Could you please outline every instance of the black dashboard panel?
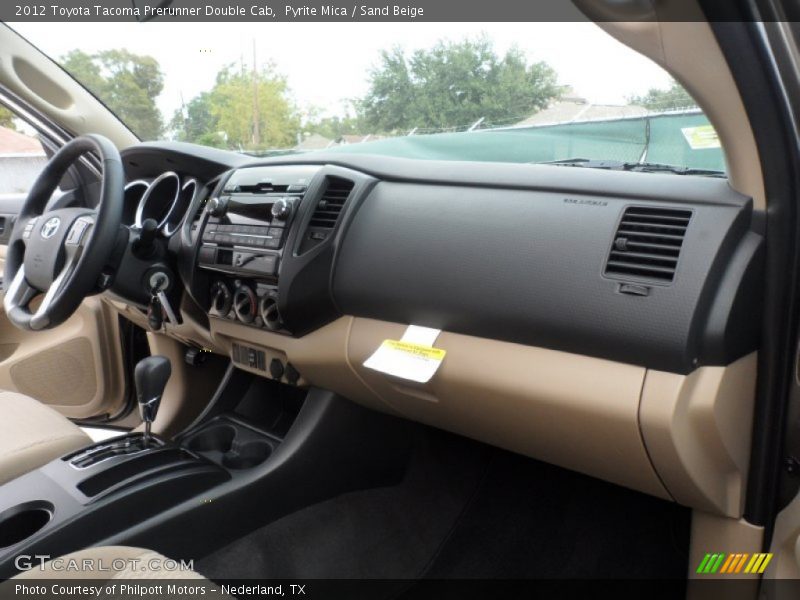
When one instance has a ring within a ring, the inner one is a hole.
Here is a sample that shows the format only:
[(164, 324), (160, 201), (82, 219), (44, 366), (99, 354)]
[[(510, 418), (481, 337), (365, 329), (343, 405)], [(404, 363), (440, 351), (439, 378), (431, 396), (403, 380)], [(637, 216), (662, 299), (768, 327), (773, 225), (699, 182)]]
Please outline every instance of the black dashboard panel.
[[(739, 348), (713, 351), (705, 337), (726, 335), (704, 329), (717, 289), (728, 267), (743, 271), (729, 275), (737, 283), (756, 258), (760, 237), (734, 265), (730, 263), (750, 227), (751, 201), (732, 193), (725, 183), (718, 182), (718, 203), (668, 197), (668, 187), (661, 188), (663, 199), (654, 202), (603, 194), (603, 173), (594, 172), (596, 194), (385, 182), (378, 184), (359, 209), (341, 246), (334, 279), (334, 296), (343, 313), (435, 327), (450, 331), (595, 356), (675, 372), (687, 373), (696, 366), (724, 359), (721, 354), (741, 354), (753, 349), (756, 340), (727, 331), (727, 343)], [(623, 210), (631, 206), (691, 209), (692, 215), (681, 250), (674, 281), (668, 284), (606, 277), (603, 270)], [(738, 283), (717, 302), (728, 303), (738, 295), (739, 314), (754, 309)], [(730, 329), (730, 318), (722, 315), (717, 326)], [(672, 182), (657, 176), (654, 185)]]
[(178, 142), (147, 142), (124, 149), (121, 153), (126, 174), (129, 181), (140, 178), (155, 176), (166, 170), (177, 171), (196, 178), (204, 182), (212, 179), (229, 169), (243, 166), (254, 161), (252, 157), (213, 148)]

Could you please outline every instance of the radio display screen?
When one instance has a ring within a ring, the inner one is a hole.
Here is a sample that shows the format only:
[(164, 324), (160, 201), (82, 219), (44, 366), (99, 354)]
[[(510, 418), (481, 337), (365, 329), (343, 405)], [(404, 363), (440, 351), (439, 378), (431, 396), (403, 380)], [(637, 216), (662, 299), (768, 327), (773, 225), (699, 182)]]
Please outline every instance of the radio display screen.
[(273, 202), (262, 199), (258, 199), (251, 201), (230, 198), (224, 220), (234, 225), (269, 225), (272, 219), (271, 211)]

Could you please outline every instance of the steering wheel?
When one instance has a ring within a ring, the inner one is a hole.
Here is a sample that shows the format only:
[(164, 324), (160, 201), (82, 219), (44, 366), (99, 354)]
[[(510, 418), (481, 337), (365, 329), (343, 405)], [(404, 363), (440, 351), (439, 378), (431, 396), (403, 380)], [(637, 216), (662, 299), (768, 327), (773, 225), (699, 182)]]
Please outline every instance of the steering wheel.
[[(92, 134), (74, 138), (53, 155), (33, 185), (11, 233), (4, 267), (5, 296), (3, 302), (6, 314), (13, 325), (24, 330), (43, 330), (59, 326), (76, 311), (83, 299), (97, 289), (99, 279), (115, 248), (121, 223), (124, 193), (124, 172), (120, 155), (113, 143), (105, 137)], [(88, 152), (94, 152), (100, 157), (102, 164), (99, 201), (96, 208), (67, 208), (45, 211), (48, 201), (69, 168), (78, 158)], [(45, 294), (37, 307), (33, 301), (41, 295)]]

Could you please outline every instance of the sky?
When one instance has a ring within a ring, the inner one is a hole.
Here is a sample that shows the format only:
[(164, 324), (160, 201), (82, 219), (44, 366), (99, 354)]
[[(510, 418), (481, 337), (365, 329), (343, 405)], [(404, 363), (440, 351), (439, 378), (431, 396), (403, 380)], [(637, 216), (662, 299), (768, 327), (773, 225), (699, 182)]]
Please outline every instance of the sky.
[(577, 94), (595, 104), (624, 104), (628, 96), (643, 93), (654, 87), (668, 87), (669, 75), (654, 63), (618, 42), (592, 23), (284, 23), (148, 23), (15, 23), (13, 27), (47, 54), (56, 59), (76, 47), (89, 53), (105, 49), (124, 47), (134, 53), (151, 55), (158, 60), (165, 74), (165, 87), (157, 102), (167, 121), (181, 103), (212, 87), (216, 73), (226, 64), (243, 62), (252, 66), (254, 40), (258, 64), (272, 60), (278, 72), (286, 76), (293, 96), (303, 111), (313, 107), (327, 116), (345, 113), (348, 99), (363, 96), (367, 90), (367, 72), (377, 63), (380, 51), (398, 44), (410, 50), (432, 47), (439, 39), (459, 40), (484, 34), (494, 41), (496, 50), (503, 52), (514, 44), (519, 46), (530, 61), (545, 61), (558, 72), (559, 83), (572, 86)]

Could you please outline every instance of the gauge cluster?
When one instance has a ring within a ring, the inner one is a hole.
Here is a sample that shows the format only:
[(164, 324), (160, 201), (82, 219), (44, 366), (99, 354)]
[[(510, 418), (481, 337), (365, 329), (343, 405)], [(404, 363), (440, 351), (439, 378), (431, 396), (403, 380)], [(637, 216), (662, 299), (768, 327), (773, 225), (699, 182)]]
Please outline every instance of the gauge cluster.
[(124, 221), (126, 225), (140, 229), (145, 220), (152, 219), (157, 223), (157, 228), (164, 236), (169, 237), (177, 231), (200, 187), (196, 179), (189, 177), (182, 178), (173, 171), (168, 171), (151, 180), (139, 179), (130, 182), (125, 186), (124, 211)]

